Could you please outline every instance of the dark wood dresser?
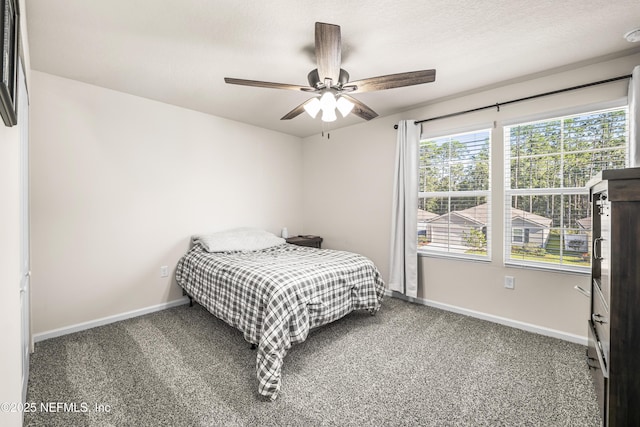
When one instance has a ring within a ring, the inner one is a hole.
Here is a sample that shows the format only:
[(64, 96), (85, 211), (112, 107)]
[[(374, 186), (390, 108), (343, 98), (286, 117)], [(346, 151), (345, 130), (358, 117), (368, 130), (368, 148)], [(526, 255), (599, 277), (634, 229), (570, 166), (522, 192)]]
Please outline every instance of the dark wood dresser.
[(594, 382), (604, 426), (640, 426), (640, 167), (617, 170), (605, 170), (589, 182), (593, 235), (591, 285), (591, 310), (588, 325), (589, 340), (587, 354), (587, 360)]
[(300, 235), (296, 236), (285, 239), (287, 243), (294, 244), (299, 246), (303, 246), (314, 247), (320, 249), (323, 240), (320, 236), (306, 235)]

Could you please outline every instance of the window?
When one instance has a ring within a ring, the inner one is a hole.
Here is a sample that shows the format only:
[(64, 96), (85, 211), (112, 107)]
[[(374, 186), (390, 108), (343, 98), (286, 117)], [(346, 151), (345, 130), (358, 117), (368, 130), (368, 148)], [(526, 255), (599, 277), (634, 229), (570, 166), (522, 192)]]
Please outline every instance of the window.
[(512, 231), (512, 242), (515, 243), (529, 243), (529, 229), (527, 228), (524, 229), (520, 228), (513, 228)]
[(627, 109), (610, 109), (505, 127), (505, 259), (506, 263), (586, 272), (590, 264), (591, 228), (589, 194), (586, 185), (589, 179), (604, 169), (625, 168), (627, 161)]
[(488, 253), (490, 234), (490, 186), (489, 182), (490, 160), (490, 129), (424, 140), (420, 142), (418, 218), (418, 252), (470, 258), (488, 259)]

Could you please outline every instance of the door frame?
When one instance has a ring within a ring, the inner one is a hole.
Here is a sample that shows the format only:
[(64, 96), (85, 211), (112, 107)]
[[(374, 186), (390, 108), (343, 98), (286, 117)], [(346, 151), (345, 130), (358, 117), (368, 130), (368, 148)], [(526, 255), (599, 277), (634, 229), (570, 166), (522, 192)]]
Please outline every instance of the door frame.
[(30, 216), (29, 165), (29, 99), (23, 62), (21, 59), (18, 63), (18, 88), (17, 106), (20, 147), (20, 228), (21, 251), (20, 255), (21, 263), (20, 297), (21, 311), (21, 352), (22, 400), (26, 403), (29, 373), (29, 360), (33, 347), (30, 320), (30, 279), (31, 275), (30, 266)]

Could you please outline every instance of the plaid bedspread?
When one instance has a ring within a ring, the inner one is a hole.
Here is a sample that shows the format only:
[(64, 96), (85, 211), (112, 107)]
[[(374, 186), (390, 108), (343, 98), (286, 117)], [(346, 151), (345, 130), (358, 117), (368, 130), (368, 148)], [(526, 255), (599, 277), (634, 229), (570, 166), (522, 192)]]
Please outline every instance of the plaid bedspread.
[(361, 255), (349, 252), (312, 248), (285, 244), (258, 251), (209, 253), (196, 244), (178, 263), (176, 273), (177, 282), (192, 298), (217, 317), (243, 332), (247, 341), (258, 346), (256, 367), (259, 384), (258, 392), (274, 401), (280, 389), (283, 358), (292, 345), (305, 340), (311, 328), (329, 323), (342, 317), (354, 310), (365, 309), (375, 313), (380, 307), (384, 291), (384, 285), (379, 272), (371, 260)]

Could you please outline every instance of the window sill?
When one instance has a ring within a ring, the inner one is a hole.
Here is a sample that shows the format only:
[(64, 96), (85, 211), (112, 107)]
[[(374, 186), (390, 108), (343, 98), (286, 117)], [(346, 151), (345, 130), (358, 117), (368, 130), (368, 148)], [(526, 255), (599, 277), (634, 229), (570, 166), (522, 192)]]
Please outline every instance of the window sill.
[(511, 261), (505, 261), (504, 264), (505, 267), (524, 269), (543, 271), (549, 272), (560, 273), (583, 276), (590, 276), (591, 272), (590, 268), (584, 267), (576, 267), (565, 265), (560, 265), (556, 266), (552, 265), (536, 264), (523, 264)]
[[(590, 276), (591, 272), (590, 268), (582, 267), (573, 267), (565, 265), (559, 266), (536, 264), (529, 264), (525, 265), (511, 261), (504, 261), (504, 267), (523, 269), (542, 271), (546, 272), (568, 274), (580, 276)], [(419, 257), (438, 259), (454, 261), (473, 262), (486, 264), (491, 263), (491, 259), (487, 258), (474, 257), (451, 254), (443, 254), (421, 251), (416, 252)]]
[(460, 255), (445, 253), (440, 253), (421, 251), (417, 251), (418, 257), (423, 257), (441, 259), (457, 261), (463, 261), (483, 263), (490, 263), (491, 261), (490, 257), (485, 257), (464, 255)]

